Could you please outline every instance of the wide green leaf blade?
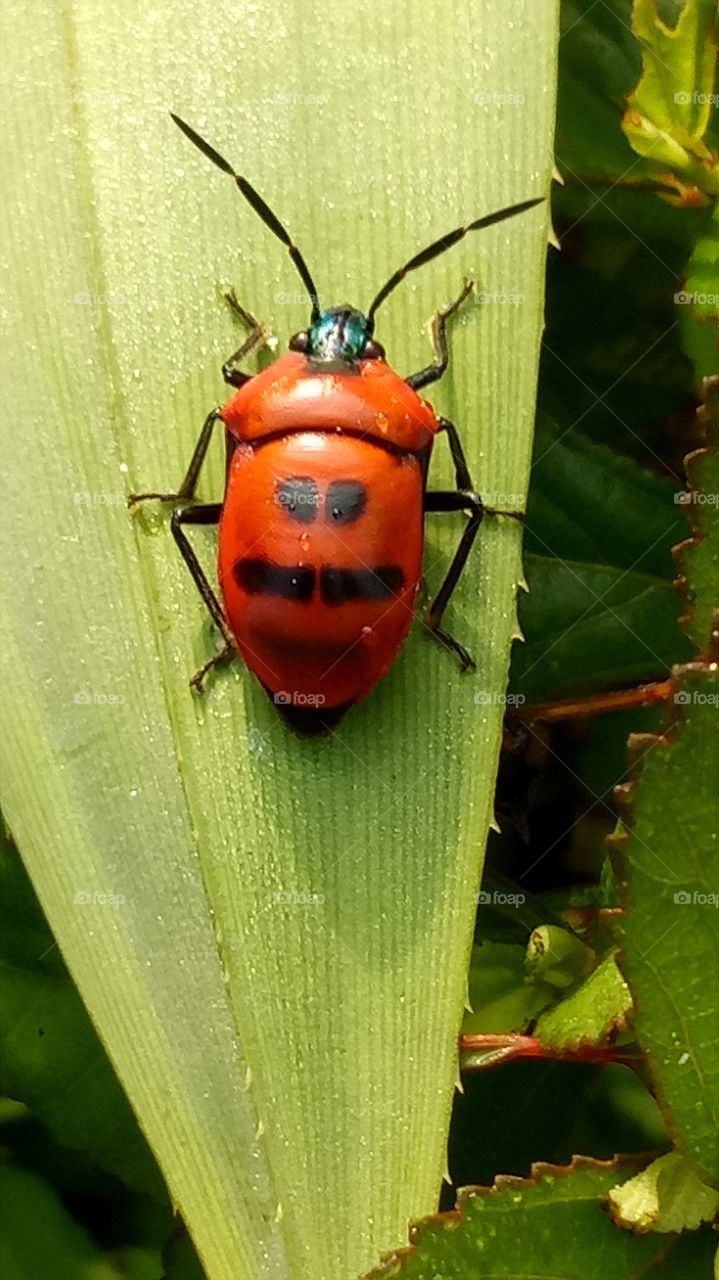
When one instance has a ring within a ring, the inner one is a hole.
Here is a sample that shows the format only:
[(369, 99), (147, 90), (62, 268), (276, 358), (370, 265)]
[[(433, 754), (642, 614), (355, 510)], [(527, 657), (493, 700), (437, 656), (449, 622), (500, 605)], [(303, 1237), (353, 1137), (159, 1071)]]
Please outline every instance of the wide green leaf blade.
[[(288, 258), (231, 187), (169, 124), (169, 108), (191, 120), (249, 176), (292, 229), (328, 301), (366, 301), (395, 267), (432, 239), (480, 213), (548, 191), (556, 12), (521, 1), (431, 8), (323, 11), (321, 22), (291, 0), (272, 6), (105, 6), (86, 0), (60, 12), (44, 3), (33, 17), (43, 35), (42, 79), (14, 2), (3, 47), (15, 73), (6, 108), (9, 210), (3, 252), (9, 282), (3, 336), (10, 359), (5, 387), (13, 477), (3, 512), (3, 641), (10, 666), (3, 684), (2, 803), (60, 946), (189, 1227), (210, 1280), (263, 1276), (351, 1277), (404, 1237), (408, 1218), (434, 1209), (441, 1178), (483, 845), (489, 821), (520, 559), (520, 530), (509, 522), (489, 522), (446, 622), (478, 656), (479, 676), (467, 679), (420, 625), (388, 681), (324, 744), (295, 741), (246, 672), (224, 671), (198, 702), (186, 682), (216, 644), (161, 514), (129, 518), (123, 503), (129, 489), (177, 485), (204, 413), (224, 395), (218, 367), (240, 339), (217, 294), (227, 283), (283, 340), (306, 321), (307, 308)], [(546, 210), (540, 209), (468, 241), (403, 285), (380, 314), (378, 336), (402, 373), (427, 363), (426, 317), (475, 274), (485, 292), (453, 328), (454, 370), (435, 402), (459, 423), (478, 485), (486, 496), (526, 494), (542, 301)], [(426, 561), (429, 589), (436, 589), (462, 526), (462, 517), (433, 518)], [(221, 496), (219, 449), (200, 492)], [(451, 484), (449, 458), (439, 454), (432, 483)], [(28, 277), (28, 262), (43, 262), (41, 285)], [(197, 539), (211, 572), (213, 540)]]

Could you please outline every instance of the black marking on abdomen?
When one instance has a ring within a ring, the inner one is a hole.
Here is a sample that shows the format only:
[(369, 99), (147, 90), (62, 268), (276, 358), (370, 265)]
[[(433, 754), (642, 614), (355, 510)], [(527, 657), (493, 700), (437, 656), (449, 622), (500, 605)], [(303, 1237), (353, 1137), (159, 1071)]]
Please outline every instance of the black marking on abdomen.
[(289, 601), (305, 603), (311, 600), (314, 592), (316, 575), (314, 568), (302, 566), (284, 566), (268, 560), (260, 559), (242, 558), (233, 565), (233, 575), (238, 585), (250, 595), (263, 594), (280, 597)]
[(344, 524), (353, 522), (361, 516), (365, 508), (367, 500), (367, 492), (365, 486), (360, 482), (349, 480), (332, 481), (328, 487), (325, 511), (327, 519), (332, 522)]
[(319, 503), (319, 491), (317, 483), (312, 477), (297, 477), (277, 481), (275, 496), (276, 503), (283, 508), (291, 519), (301, 523), (311, 523), (316, 519)]
[(323, 567), (320, 573), (320, 593), (323, 603), (330, 605), (341, 605), (345, 603), (359, 600), (376, 602), (388, 599), (400, 589), (404, 582), (404, 575), (400, 566), (388, 565), (369, 569), (354, 570), (330, 567)]

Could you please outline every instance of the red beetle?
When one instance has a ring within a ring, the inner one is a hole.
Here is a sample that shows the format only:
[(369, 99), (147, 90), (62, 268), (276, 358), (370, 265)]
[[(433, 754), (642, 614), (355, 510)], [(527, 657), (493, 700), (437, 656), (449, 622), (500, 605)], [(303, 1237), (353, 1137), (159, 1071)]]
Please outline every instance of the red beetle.
[[(483, 217), (440, 238), (394, 273), (376, 296), (366, 315), (347, 305), (320, 312), (315, 285), (301, 254), (266, 203), (228, 163), (181, 119), (171, 118), (212, 163), (233, 177), (243, 195), (288, 250), (311, 299), (311, 326), (291, 339), (289, 352), (253, 377), (237, 368), (241, 359), (265, 342), (267, 333), (230, 293), (227, 299), (251, 331), (246, 340), (223, 367), (223, 377), (236, 390), (225, 405), (208, 414), (184, 479), (177, 492), (131, 495), (130, 506), (146, 500), (188, 501), (173, 512), (172, 529), (182, 554), (225, 644), (190, 682), (199, 690), (207, 670), (239, 653), (292, 727), (303, 733), (326, 733), (353, 704), (366, 697), (394, 662), (410, 628), (421, 577), (424, 512), (465, 511), (469, 517), (445, 578), (426, 613), (425, 624), (467, 669), (474, 665), (466, 650), (441, 627), (443, 613), (464, 566), (484, 513), (524, 518), (521, 512), (501, 512), (485, 507), (473, 485), (456, 428), (417, 394), (418, 389), (440, 378), (448, 364), (446, 323), (474, 286), (469, 281), (453, 304), (437, 311), (432, 320), (434, 359), (427, 367), (405, 379), (391, 369), (373, 335), (376, 310), (407, 273), (432, 259), (472, 231), (515, 215), (541, 202), (540, 196)], [(193, 497), (215, 422), (224, 424), (227, 450), (225, 502), (199, 505)], [(219, 602), (186, 536), (185, 525), (219, 523)], [(435, 492), (425, 489), (434, 436), (443, 430), (447, 434), (456, 476), (456, 490)]]

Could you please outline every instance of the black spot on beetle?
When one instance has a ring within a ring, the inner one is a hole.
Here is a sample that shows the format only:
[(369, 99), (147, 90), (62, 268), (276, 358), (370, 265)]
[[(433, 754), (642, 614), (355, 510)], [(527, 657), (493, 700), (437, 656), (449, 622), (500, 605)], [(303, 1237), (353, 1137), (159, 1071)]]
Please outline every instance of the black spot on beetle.
[(325, 511), (327, 518), (330, 522), (346, 524), (357, 520), (365, 510), (367, 499), (367, 491), (363, 484), (355, 481), (344, 480), (331, 482), (328, 487)]
[(330, 567), (323, 567), (320, 576), (320, 594), (324, 604), (341, 605), (348, 602), (360, 600), (377, 602), (390, 598), (403, 586), (404, 574), (399, 566), (387, 565), (370, 569), (354, 570)]
[(312, 477), (297, 477), (278, 481), (276, 486), (275, 501), (286, 513), (292, 519), (303, 524), (313, 522), (316, 518), (319, 505), (319, 492), (317, 483)]
[(236, 562), (233, 568), (233, 575), (238, 585), (250, 595), (263, 594), (279, 597), (289, 601), (307, 603), (313, 596), (316, 576), (314, 569), (302, 566), (285, 566), (263, 559), (242, 558)]

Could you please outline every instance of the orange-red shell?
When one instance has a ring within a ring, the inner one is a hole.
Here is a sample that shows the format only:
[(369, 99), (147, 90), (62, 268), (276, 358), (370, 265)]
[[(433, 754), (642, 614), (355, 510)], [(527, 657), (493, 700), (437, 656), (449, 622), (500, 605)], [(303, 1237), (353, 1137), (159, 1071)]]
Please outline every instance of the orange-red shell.
[[(432, 409), (381, 359), (359, 362), (356, 372), (317, 367), (302, 354), (289, 352), (234, 393), (221, 412), (233, 445), (219, 534), (219, 578), (227, 621), (248, 667), (280, 705), (328, 711), (363, 699), (394, 662), (410, 628), (420, 578), (423, 544), (423, 496), (431, 444), (440, 425)], [(317, 506), (315, 511), (301, 511), (286, 504), (293, 485), (303, 488)], [(332, 494), (355, 494), (356, 510), (337, 512)]]
[(273, 436), (310, 429), (326, 431), (340, 430), (378, 440), (402, 451), (422, 454), (430, 445), (440, 425), (432, 408), (381, 359), (359, 361), (356, 372), (327, 372), (300, 353), (289, 352), (237, 390), (223, 408), (222, 417), (231, 435), (244, 442), (258, 442)]
[[(219, 538), (219, 577), (227, 619), (246, 664), (279, 703), (328, 710), (364, 698), (394, 662), (411, 625), (422, 560), (424, 467), (414, 455), (397, 453), (346, 435), (298, 432), (257, 446), (238, 445), (231, 464)], [(354, 599), (332, 604), (322, 597), (323, 573), (364, 574), (381, 566), (392, 566), (402, 583), (379, 599)], [(249, 563), (296, 568), (298, 574), (310, 574), (313, 584), (310, 597), (301, 601), (282, 598), (275, 594), (245, 589), (235, 566)], [(317, 516), (308, 525), (292, 520), (278, 499), (278, 484), (298, 476), (312, 476), (317, 492)], [(363, 485), (368, 498), (363, 513), (349, 524), (334, 527), (327, 509), (329, 485), (338, 479)]]

